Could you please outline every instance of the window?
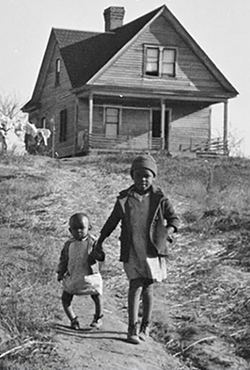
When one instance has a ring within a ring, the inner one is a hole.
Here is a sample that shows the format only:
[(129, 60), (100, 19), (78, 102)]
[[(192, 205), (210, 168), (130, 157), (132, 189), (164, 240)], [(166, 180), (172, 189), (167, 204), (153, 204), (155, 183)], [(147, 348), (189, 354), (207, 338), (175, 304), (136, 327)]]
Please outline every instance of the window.
[(162, 54), (162, 75), (175, 76), (175, 72), (176, 56), (176, 50), (172, 49), (163, 49)]
[(169, 76), (174, 77), (176, 73), (176, 50), (170, 48), (147, 46), (145, 49), (145, 75), (150, 76)]
[(119, 132), (119, 109), (117, 108), (106, 108), (105, 117), (105, 133), (106, 137), (112, 138), (113, 137), (117, 137)]
[(57, 60), (56, 58), (55, 73), (55, 85), (59, 85), (60, 83), (60, 72), (61, 66), (59, 57)]
[(65, 110), (60, 111), (60, 127), (59, 138), (59, 142), (63, 142), (66, 141), (67, 137), (67, 109), (63, 109)]

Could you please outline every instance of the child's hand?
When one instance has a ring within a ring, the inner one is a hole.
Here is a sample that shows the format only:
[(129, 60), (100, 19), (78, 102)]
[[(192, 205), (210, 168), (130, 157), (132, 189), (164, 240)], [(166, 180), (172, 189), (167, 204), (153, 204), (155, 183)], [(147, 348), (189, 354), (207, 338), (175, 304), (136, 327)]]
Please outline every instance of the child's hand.
[(166, 228), (167, 238), (166, 238), (168, 242), (173, 243), (173, 236), (172, 236), (174, 232), (174, 228), (171, 226), (167, 227)]
[(103, 250), (102, 245), (101, 243), (96, 242), (93, 246), (93, 248), (90, 254), (94, 259), (94, 260), (102, 262), (105, 260), (105, 254)]
[(88, 256), (88, 264), (91, 266), (95, 264), (96, 263), (96, 259), (94, 258), (92, 254), (94, 252), (92, 251)]
[(57, 280), (59, 282), (63, 280), (63, 276), (59, 274), (58, 273)]

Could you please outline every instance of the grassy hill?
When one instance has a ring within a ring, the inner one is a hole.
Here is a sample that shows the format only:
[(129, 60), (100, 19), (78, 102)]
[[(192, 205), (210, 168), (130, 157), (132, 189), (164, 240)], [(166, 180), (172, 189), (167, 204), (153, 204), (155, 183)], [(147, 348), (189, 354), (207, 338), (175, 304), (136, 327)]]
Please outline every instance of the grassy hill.
[[(168, 267), (169, 278), (166, 283), (156, 286), (156, 301), (151, 334), (154, 339), (163, 343), (167, 353), (178, 359), (191, 370), (249, 369), (250, 363), (250, 210), (250, 192), (249, 188), (250, 164), (248, 160), (234, 158), (214, 160), (158, 157), (159, 173), (158, 183), (170, 197), (181, 219), (181, 227), (175, 243), (170, 252)], [(62, 369), (63, 358), (58, 354), (54, 331), (51, 323), (63, 314), (60, 307), (60, 287), (56, 281), (55, 272), (61, 248), (68, 235), (68, 219), (72, 213), (82, 210), (90, 215), (93, 225), (92, 234), (97, 235), (108, 215), (120, 190), (131, 184), (129, 169), (133, 157), (129, 155), (109, 155), (55, 160), (40, 156), (10, 157), (0, 157), (0, 246), (1, 250), (0, 271), (1, 300), (0, 305), (0, 369)], [(103, 274), (106, 290), (116, 301), (121, 318), (126, 322), (126, 307), (127, 281), (118, 259), (119, 251), (118, 243), (119, 229), (105, 243), (107, 259), (103, 269)]]

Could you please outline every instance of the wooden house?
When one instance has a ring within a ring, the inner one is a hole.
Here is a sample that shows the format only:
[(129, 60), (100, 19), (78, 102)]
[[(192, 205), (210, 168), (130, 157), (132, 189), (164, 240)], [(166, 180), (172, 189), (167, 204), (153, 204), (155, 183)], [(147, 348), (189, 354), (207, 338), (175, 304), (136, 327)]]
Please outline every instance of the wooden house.
[(123, 7), (111, 6), (104, 11), (105, 32), (99, 33), (52, 28), (51, 33), (31, 100), (21, 109), (29, 114), (29, 121), (39, 127), (52, 129), (50, 143), (52, 155), (56, 152), (60, 157), (73, 156), (93, 151), (130, 150), (138, 151), (163, 150), (172, 154), (209, 140), (211, 135), (211, 105), (224, 102), (224, 116), (223, 121), (225, 149), (227, 140), (228, 100), (238, 94), (235, 89), (165, 5), (164, 5), (127, 24), (123, 25), (125, 11)]

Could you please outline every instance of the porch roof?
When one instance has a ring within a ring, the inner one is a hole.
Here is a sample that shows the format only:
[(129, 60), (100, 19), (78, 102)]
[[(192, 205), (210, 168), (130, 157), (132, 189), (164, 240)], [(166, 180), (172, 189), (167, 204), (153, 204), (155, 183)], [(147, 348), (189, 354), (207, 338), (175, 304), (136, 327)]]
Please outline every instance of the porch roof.
[(157, 100), (155, 99), (163, 100), (186, 101), (196, 101), (207, 102), (211, 104), (219, 103), (227, 101), (230, 98), (234, 97), (234, 95), (230, 93), (221, 95), (217, 95), (213, 93), (209, 94), (210, 93), (203, 94), (199, 91), (188, 91), (184, 92), (183, 90), (168, 90), (170, 91), (162, 90), (158, 90), (150, 88), (131, 88), (119, 86), (119, 87), (112, 86), (94, 85), (86, 85), (83, 87), (74, 89), (73, 91), (79, 98), (83, 97), (84, 98), (91, 96), (89, 95), (106, 96), (120, 99), (123, 98), (140, 98), (150, 100)]

